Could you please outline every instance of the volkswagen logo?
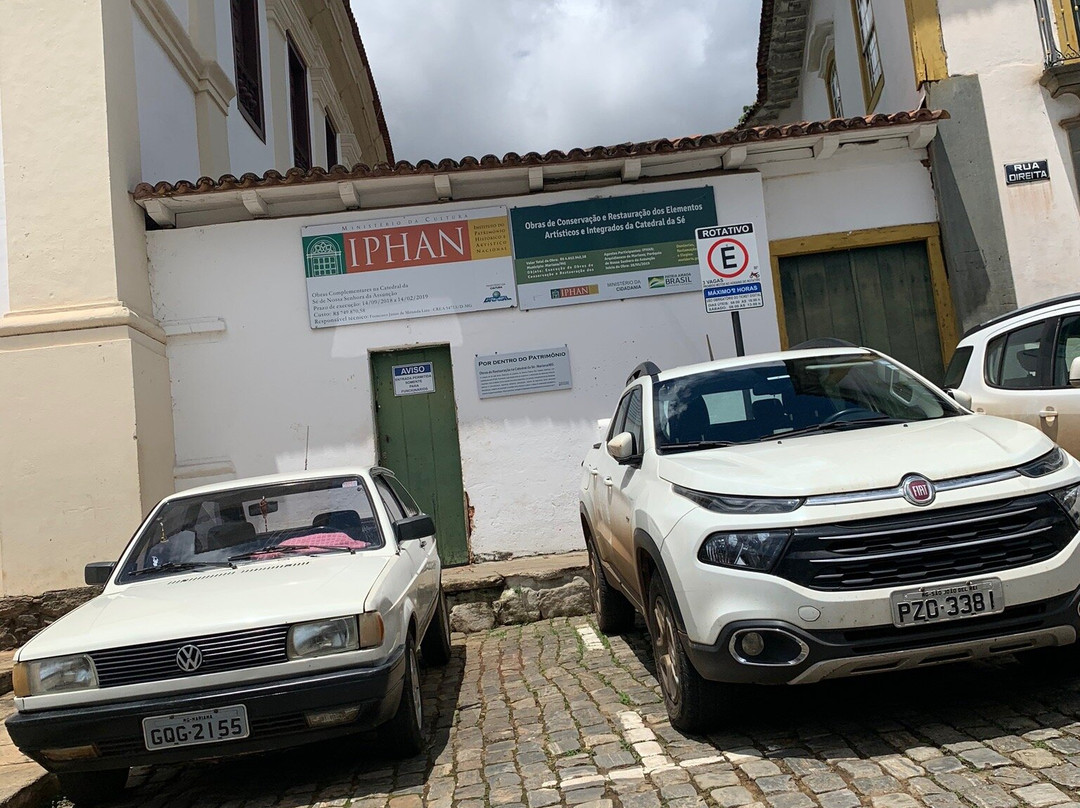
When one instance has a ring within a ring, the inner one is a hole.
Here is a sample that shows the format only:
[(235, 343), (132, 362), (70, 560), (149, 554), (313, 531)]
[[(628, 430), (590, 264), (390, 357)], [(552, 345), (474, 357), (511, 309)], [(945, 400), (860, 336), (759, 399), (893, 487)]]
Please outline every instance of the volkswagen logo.
[(189, 673), (197, 670), (201, 665), (203, 661), (203, 655), (200, 649), (196, 645), (188, 644), (181, 647), (176, 654), (176, 664), (182, 670)]
[(918, 506), (925, 506), (931, 504), (936, 496), (936, 491), (932, 482), (923, 476), (916, 474), (905, 477), (901, 484), (901, 490), (904, 497), (909, 503)]

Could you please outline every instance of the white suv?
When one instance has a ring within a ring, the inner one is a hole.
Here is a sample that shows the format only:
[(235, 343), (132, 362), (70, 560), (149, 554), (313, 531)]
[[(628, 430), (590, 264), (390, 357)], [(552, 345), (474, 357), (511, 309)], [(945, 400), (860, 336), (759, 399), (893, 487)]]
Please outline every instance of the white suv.
[(1080, 455), (1080, 295), (1074, 294), (1041, 302), (992, 319), (966, 332), (955, 350), (943, 383), (961, 403), (977, 412), (1017, 419), (1038, 427), (1070, 453)]
[(635, 609), (644, 615), (652, 638), (658, 677), (673, 726), (690, 731), (714, 721), (725, 701), (713, 682), (791, 684), (948, 662), (1072, 643), (1078, 638), (1080, 593), (1080, 465), (1038, 430), (1014, 421), (972, 414), (917, 374), (884, 355), (861, 348), (828, 348), (745, 357), (664, 371), (647, 362), (632, 373), (605, 438), (586, 455), (581, 489), (581, 517), (593, 571), (595, 604), (600, 628), (609, 634), (629, 627)]

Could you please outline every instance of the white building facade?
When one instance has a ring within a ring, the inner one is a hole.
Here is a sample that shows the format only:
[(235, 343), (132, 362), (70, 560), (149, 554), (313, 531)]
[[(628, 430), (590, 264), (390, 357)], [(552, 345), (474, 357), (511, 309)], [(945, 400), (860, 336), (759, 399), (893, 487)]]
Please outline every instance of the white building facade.
[(207, 178), (346, 162), (375, 164), (393, 159), (389, 139), (351, 11), (344, 0), (94, 0), (80, 3), (16, 0), (4, 4), (0, 49), (0, 424), (0, 595), (23, 594), (81, 584), (81, 566), (92, 558), (113, 556), (149, 506), (174, 489), (173, 415), (165, 333), (155, 319), (146, 255), (147, 214), (132, 201), (131, 191), (140, 181), (168, 177)]
[(751, 123), (788, 122), (840, 115), (884, 113), (923, 107), (948, 111), (929, 154), (941, 224), (944, 254), (958, 320), (964, 329), (1017, 306), (1076, 291), (1080, 278), (1075, 257), (1080, 253), (1080, 211), (1078, 207), (1077, 156), (1080, 151), (1080, 51), (1077, 34), (1079, 13), (1068, 0), (995, 0), (974, 4), (960, 0), (774, 0), (766, 0), (761, 48), (769, 68), (763, 71), (758, 101), (748, 118)]
[[(355, 232), (357, 249), (385, 250), (392, 223), (406, 227), (454, 220), (480, 208), (484, 221), (504, 221), (507, 261), (528, 261), (528, 232), (519, 221), (572, 222), (580, 205), (597, 212), (644, 208), (655, 212), (666, 194), (704, 200), (714, 225), (752, 224), (760, 268), (763, 305), (739, 312), (746, 353), (776, 350), (799, 337), (787, 334), (800, 301), (777, 288), (779, 261), (819, 261), (822, 245), (847, 254), (898, 250), (921, 261), (931, 308), (940, 254), (934, 200), (924, 159), (941, 116), (925, 111), (867, 123), (862, 117), (823, 125), (752, 130), (579, 153), (453, 161), (331, 177), (314, 175), (291, 187), (270, 178), (247, 188), (229, 182), (202, 189), (186, 184), (138, 188), (135, 198), (170, 227), (147, 234), (156, 317), (168, 336), (178, 488), (227, 477), (354, 463), (384, 463), (406, 478), (423, 507), (436, 512), (442, 544), (462, 532), (451, 562), (574, 550), (583, 545), (576, 499), (584, 450), (598, 439), (596, 420), (610, 416), (628, 373), (643, 360), (669, 367), (736, 354), (731, 313), (706, 311), (696, 253), (684, 264), (648, 271), (657, 284), (687, 274), (693, 279), (684, 292), (651, 295), (635, 286), (633, 271), (556, 282), (572, 296), (565, 305), (537, 305), (519, 268), (495, 297), (514, 300), (498, 308), (315, 327), (304, 269), (305, 233)], [(566, 352), (569, 372), (563, 387), (486, 397), (481, 360)], [(395, 399), (378, 377), (388, 367), (408, 368), (434, 362), (433, 386)], [(910, 341), (893, 347), (915, 365), (929, 357), (930, 371), (940, 373), (949, 336), (928, 347)], [(453, 443), (459, 489), (440, 499), (422, 472), (446, 464)], [(436, 307), (455, 308), (479, 299), (429, 283), (409, 287), (410, 294), (433, 292)], [(604, 243), (608, 255), (640, 257), (640, 248), (662, 252), (667, 244), (641, 245), (629, 237)], [(421, 418), (385, 424), (390, 407), (430, 398)], [(445, 264), (464, 290), (483, 269), (475, 263)], [(428, 447), (426, 422), (453, 423), (453, 436)], [(410, 454), (429, 452), (418, 473), (393, 448), (406, 440)], [(688, 225), (672, 237), (693, 248), (695, 230)], [(949, 329), (951, 314), (930, 314), (931, 327)], [(414, 270), (388, 269), (381, 273), (392, 280)], [(892, 199), (876, 193), (882, 183), (898, 191)], [(604, 286), (628, 292), (602, 300)], [(383, 288), (357, 273), (365, 289)], [(450, 388), (453, 395), (437, 404), (434, 397)], [(561, 238), (558, 223), (544, 234)]]

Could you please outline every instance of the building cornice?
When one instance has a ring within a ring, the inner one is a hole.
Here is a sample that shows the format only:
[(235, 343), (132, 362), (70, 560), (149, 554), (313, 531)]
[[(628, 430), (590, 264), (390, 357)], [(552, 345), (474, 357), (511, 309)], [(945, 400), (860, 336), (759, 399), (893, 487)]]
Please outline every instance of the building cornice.
[(194, 92), (206, 92), (223, 112), (227, 113), (231, 101), (236, 95), (235, 86), (216, 59), (205, 58), (199, 51), (184, 26), (165, 0), (132, 0), (133, 7), (152, 35), (176, 67), (181, 76)]
[(118, 303), (106, 303), (41, 310), (10, 311), (0, 319), (0, 338), (34, 334), (84, 330), (120, 326), (126, 326), (160, 343), (166, 343), (166, 333), (154, 320)]

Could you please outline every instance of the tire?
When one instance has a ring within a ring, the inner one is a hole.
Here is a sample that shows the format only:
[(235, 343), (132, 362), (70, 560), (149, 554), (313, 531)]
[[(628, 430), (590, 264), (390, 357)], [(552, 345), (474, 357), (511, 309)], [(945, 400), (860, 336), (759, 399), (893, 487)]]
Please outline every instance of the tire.
[(124, 790), (128, 777), (128, 768), (111, 770), (57, 773), (61, 792), (77, 807), (102, 805), (118, 797)]
[(405, 670), (402, 683), (401, 698), (396, 713), (380, 730), (385, 745), (393, 756), (402, 758), (415, 756), (423, 750), (422, 726), (423, 722), (422, 705), (415, 641), (411, 633), (407, 638), (404, 656)]
[(436, 612), (429, 625), (421, 642), (421, 651), (423, 663), (427, 666), (442, 666), (448, 663), (451, 657), (452, 650), (450, 634), (450, 623), (449, 614), (444, 594), (440, 588), (437, 601)]
[(594, 611), (599, 630), (606, 635), (616, 635), (627, 631), (633, 626), (635, 611), (630, 602), (608, 582), (592, 541), (588, 539), (587, 544), (592, 581), (591, 590)]
[(701, 677), (690, 661), (680, 640), (674, 613), (659, 575), (653, 575), (649, 588), (647, 621), (652, 642), (656, 674), (672, 726), (681, 731), (694, 733), (712, 727), (720, 716), (719, 687)]

